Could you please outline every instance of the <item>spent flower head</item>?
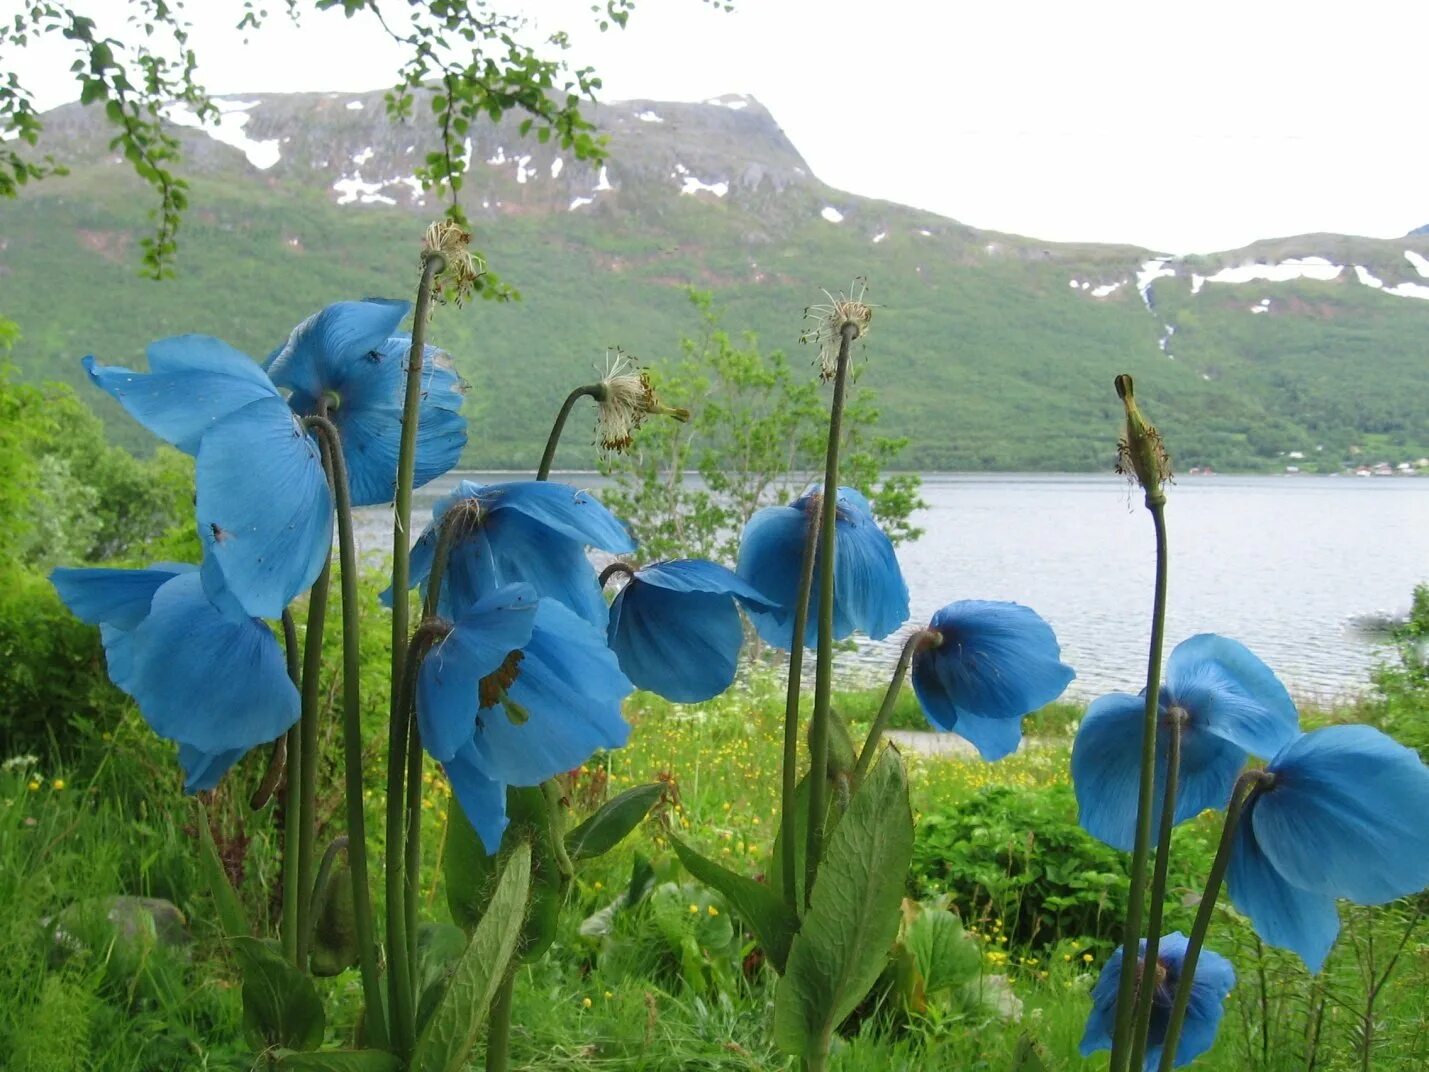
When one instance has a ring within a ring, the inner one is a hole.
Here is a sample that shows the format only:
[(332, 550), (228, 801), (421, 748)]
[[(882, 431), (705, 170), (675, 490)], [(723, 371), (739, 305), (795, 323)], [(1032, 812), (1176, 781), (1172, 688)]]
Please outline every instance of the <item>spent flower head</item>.
[(1165, 496), (1161, 485), (1172, 478), (1170, 459), (1159, 432), (1141, 413), (1135, 401), (1131, 375), (1121, 374), (1113, 382), (1126, 411), (1126, 430), (1124, 436), (1118, 441), (1116, 471), (1144, 489), (1148, 505), (1154, 502), (1164, 502)]
[(848, 294), (833, 295), (826, 290), (827, 303), (808, 306), (805, 311), (805, 319), (814, 321), (814, 326), (806, 329), (799, 338), (802, 343), (818, 342), (819, 348), (819, 361), (821, 379), (832, 380), (837, 373), (837, 364), (845, 326), (852, 325), (856, 330), (853, 338), (863, 338), (869, 331), (874, 307), (864, 301), (866, 294), (866, 280), (860, 277), (852, 281)]
[(442, 301), (453, 300), (459, 307), (471, 296), (480, 278), (486, 274), (486, 262), (470, 251), (471, 233), (452, 219), (442, 219), (429, 224), (424, 236), (422, 251), (422, 266), (433, 253), (443, 257), (444, 266), (435, 278)]
[(631, 446), (634, 433), (648, 415), (667, 415), (681, 422), (688, 421), (690, 414), (687, 409), (667, 406), (660, 402), (647, 371), (628, 355), (618, 349), (607, 355), (607, 366), (596, 396), (598, 407), (596, 433), (599, 446), (606, 451), (622, 452)]

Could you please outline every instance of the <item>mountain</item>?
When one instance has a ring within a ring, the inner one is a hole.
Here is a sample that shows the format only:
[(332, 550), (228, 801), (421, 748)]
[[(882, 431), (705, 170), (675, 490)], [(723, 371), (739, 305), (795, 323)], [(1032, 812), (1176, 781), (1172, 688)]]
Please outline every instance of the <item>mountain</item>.
[[(1146, 411), (1161, 425), (1179, 468), (1310, 469), (1417, 459), (1429, 453), (1429, 235), (1385, 241), (1328, 234), (1276, 239), (1210, 256), (1174, 257), (1130, 246), (1049, 243), (975, 228), (925, 212), (832, 189), (817, 179), (768, 111), (752, 98), (730, 95), (699, 103), (619, 101), (594, 108), (593, 119), (610, 137), (609, 163), (592, 169), (508, 125), (476, 127), (463, 148), (474, 164), (461, 195), (491, 265), (525, 300), (440, 313), (432, 329), (472, 384), (470, 465), (532, 467), (559, 399), (603, 365), (606, 348), (620, 346), (655, 367), (680, 353), (679, 339), (699, 332), (686, 287), (714, 290), (730, 331), (756, 331), (765, 347), (793, 349), (804, 307), (864, 276), (877, 312), (859, 356), (861, 382), (878, 390), (887, 433), (909, 437), (906, 463), (921, 468), (1079, 470), (1108, 468), (1118, 428), (1113, 375), (1134, 373)], [(179, 279), (159, 284), (137, 277), (138, 241), (148, 233), (149, 194), (107, 144), (110, 136), (95, 111), (70, 105), (47, 114), (41, 145), (72, 169), (0, 205), (0, 314), (19, 322), (23, 337), (12, 358), (25, 376), (81, 382), (80, 356), (133, 364), (151, 339), (191, 330), (221, 336), (253, 355), (265, 355), (299, 319), (338, 297), (411, 294), (421, 229), (442, 207), (411, 178), (414, 167), (436, 145), (433, 132), (387, 120), (381, 93), (230, 97), (219, 129), (195, 129), (192, 113), (170, 110), (186, 145), (191, 207), (180, 236)], [(147, 438), (107, 399), (81, 388), (122, 441), (138, 446)], [(588, 447), (572, 435), (558, 465), (589, 466)]]

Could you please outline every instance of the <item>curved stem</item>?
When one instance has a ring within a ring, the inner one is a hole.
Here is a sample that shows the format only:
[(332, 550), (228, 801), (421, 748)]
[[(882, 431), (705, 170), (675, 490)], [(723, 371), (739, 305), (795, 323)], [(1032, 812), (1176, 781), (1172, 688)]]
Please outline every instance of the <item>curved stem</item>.
[(611, 578), (622, 573), (629, 578), (633, 578), (636, 571), (634, 566), (622, 561), (615, 561), (606, 566), (599, 575), (598, 581), (599, 587), (603, 590)]
[[(345, 797), (349, 868), (353, 884), (354, 922), (359, 944), (359, 959), (369, 1035), (380, 1048), (387, 1044), (386, 1020), (380, 996), (377, 952), (369, 883), (365, 829), (361, 710), (360, 604), (357, 587), (359, 570), (346, 465), (337, 428), (323, 417), (307, 418), (304, 425), (313, 429), (326, 444), (330, 463), (338, 529), (343, 625), (343, 734), (345, 769)], [(303, 742), (305, 769), (309, 758), (307, 741)]]
[(784, 849), (781, 862), (781, 880), (786, 904), (797, 913), (803, 912), (798, 896), (795, 843), (799, 833), (797, 826), (797, 805), (799, 708), (808, 614), (817, 549), (819, 522), (810, 516), (806, 524), (805, 540), (802, 551), (800, 580), (794, 606), (787, 682), (782, 764), (781, 838)]
[(934, 631), (923, 629), (913, 634), (906, 640), (883, 700), (860, 753), (852, 777), (852, 782), (855, 787), (860, 783), (873, 759), (880, 741), (891, 718), (901, 688), (914, 655), (926, 645), (935, 647), (942, 642), (942, 635)]
[[(1146, 943), (1142, 954), (1145, 964), (1154, 966), (1158, 959), (1170, 856), (1172, 831), (1174, 827), (1184, 718), (1179, 709), (1173, 709), (1169, 720), (1167, 740), (1167, 771), (1159, 826), (1155, 860), (1147, 910)], [(1153, 1008), (1154, 972), (1142, 971), (1134, 1010), (1129, 1069), (1139, 1069), (1144, 1063)]]
[(1196, 968), (1231, 855), (1236, 828), (1250, 802), (1273, 784), (1273, 776), (1261, 770), (1243, 772), (1234, 786), (1217, 852), (1211, 867), (1206, 886), (1191, 932), (1180, 972), (1174, 1001), (1167, 1026), (1159, 1072), (1172, 1072), (1189, 1001)]
[(454, 508), (448, 511), (439, 527), (437, 542), (427, 582), (427, 591), (423, 606), (423, 619), (429, 619), (438, 613), (441, 587), (458, 526), (457, 521), (458, 510)]
[[(1139, 959), (1148, 857), (1154, 802), (1157, 737), (1167, 589), (1168, 557), (1163, 495), (1158, 491), (1154, 496), (1149, 492), (1145, 503), (1155, 526), (1156, 566), (1152, 629), (1149, 647), (1136, 832), (1130, 877), (1130, 887), (1124, 938), (1123, 965), (1135, 965)], [(1118, 988), (1110, 1072), (1128, 1072), (1135, 994), (1135, 971), (1123, 971)]]
[(805, 903), (811, 896), (823, 849), (824, 807), (827, 783), (829, 709), (832, 689), (834, 582), (839, 463), (842, 417), (847, 385), (851, 343), (859, 334), (859, 327), (850, 321), (841, 326), (841, 338), (830, 414), (826, 462), (821, 503), (820, 540), (820, 590), (815, 694), (810, 733), (811, 772), (810, 785), (810, 810), (806, 855)]
[(505, 1072), (509, 1064), (509, 1045), (515, 974), (515, 967), (508, 968), (493, 998), (489, 1013), (486, 1045), (485, 1072)]
[(319, 864), (310, 902), (309, 915), (309, 925), (312, 932), (308, 938), (309, 946), (314, 941), (318, 923), (318, 916), (326, 900), (332, 876), (332, 872), (338, 853), (347, 848), (350, 839), (345, 835), (340, 835), (329, 844)]
[(579, 387), (570, 392), (564, 401), (553, 424), (537, 471), (536, 480), (545, 482), (548, 478), (565, 424), (577, 400), (582, 397), (591, 397), (600, 401), (604, 394), (604, 387), (598, 383)]

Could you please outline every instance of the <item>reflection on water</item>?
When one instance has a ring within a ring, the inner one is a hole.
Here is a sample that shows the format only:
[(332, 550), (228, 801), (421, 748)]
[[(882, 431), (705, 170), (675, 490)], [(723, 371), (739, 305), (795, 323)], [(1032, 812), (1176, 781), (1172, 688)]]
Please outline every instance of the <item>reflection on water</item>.
[[(1363, 690), (1384, 642), (1383, 631), (1357, 627), (1406, 613), (1414, 584), (1429, 581), (1429, 478), (1241, 477), (1185, 477), (1169, 489), (1167, 515), (1171, 556), (1167, 647), (1196, 632), (1215, 631), (1241, 640), (1272, 666), (1297, 696), (1321, 701)], [(897, 551), (913, 598), (910, 630), (947, 602), (965, 598), (1011, 599), (1032, 606), (1053, 625), (1063, 646), (1063, 658), (1079, 671), (1070, 694), (1086, 698), (1110, 690), (1138, 691), (1143, 678), (1153, 569), (1151, 523), (1139, 500), (1117, 478), (1074, 475), (934, 475), (925, 475), (923, 495), (930, 507), (915, 519), (926, 535)], [(845, 680), (874, 680), (888, 672), (896, 658), (896, 637), (843, 657)], [(390, 519), (384, 510), (364, 510), (363, 547), (378, 551), (390, 538)], [(417, 494), (417, 527), (426, 522), (432, 501), (455, 481), (450, 477)], [(585, 474), (567, 479), (598, 488), (600, 478)]]

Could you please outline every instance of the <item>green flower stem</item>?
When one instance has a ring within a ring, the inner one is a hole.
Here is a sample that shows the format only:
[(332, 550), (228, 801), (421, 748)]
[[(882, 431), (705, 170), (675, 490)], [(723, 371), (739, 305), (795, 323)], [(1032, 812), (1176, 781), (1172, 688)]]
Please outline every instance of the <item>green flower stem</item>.
[(1189, 938), (1167, 1027), (1159, 1071), (1172, 1072), (1189, 1001), (1196, 968), (1231, 855), (1236, 829), (1246, 807), (1256, 796), (1270, 788), (1275, 777), (1264, 770), (1251, 770), (1242, 774), (1234, 786), (1218, 848)]
[(404, 1057), (410, 1054), (415, 1041), (415, 1019), (406, 918), (405, 850), (405, 780), (410, 739), (409, 723), (415, 699), (416, 680), (420, 659), (415, 650), (425, 633), (419, 629), (404, 657), (404, 674), (395, 693), (396, 707), (389, 721), (387, 801), (385, 836), (385, 885), (389, 1005), (392, 1017), (392, 1042), (397, 1053)]
[(793, 847), (799, 834), (797, 827), (797, 807), (799, 708), (808, 614), (820, 527), (818, 519), (810, 517), (807, 521), (802, 552), (800, 580), (794, 606), (787, 684), (782, 766), (781, 837), (784, 848), (781, 863), (781, 879), (785, 903), (798, 914), (803, 914), (797, 893), (796, 856)]
[[(860, 334), (858, 324), (845, 321), (840, 330), (841, 338), (834, 381), (821, 505), (820, 538), (820, 590), (815, 694), (810, 733), (810, 804), (806, 856), (805, 901), (811, 897), (822, 853), (829, 741), (829, 712), (832, 688), (834, 593), (834, 573), (836, 549), (836, 520), (841, 430), (849, 367), (851, 342)], [(801, 644), (804, 638), (798, 635), (794, 641)]]
[(924, 629), (915, 633), (906, 640), (883, 700), (860, 753), (852, 777), (852, 783), (856, 788), (866, 773), (876, 753), (878, 744), (886, 730), (911, 662), (916, 653), (924, 647), (935, 647), (942, 643), (942, 635), (936, 631)]
[(314, 877), (314, 857), (316, 837), (316, 789), (318, 753), (318, 725), (323, 640), (331, 576), (331, 559), (330, 555), (310, 592), (307, 621), (297, 765), (298, 777), (296, 801), (298, 809), (297, 873), (296, 894), (298, 899), (295, 956), (295, 964), (306, 972), (309, 931), (308, 908)]
[(283, 834), (282, 874), (283, 890), (281, 934), (284, 957), (301, 969), (302, 965), (298, 958), (298, 935), (300, 923), (300, 902), (301, 886), (297, 870), (302, 810), (296, 791), (298, 787), (295, 775), (301, 763), (301, 745), (300, 728), (296, 726), (287, 732), (286, 781), (282, 792), (284, 829)]
[(536, 479), (540, 481), (548, 480), (550, 472), (564, 427), (576, 401), (582, 397), (591, 397), (598, 401), (604, 398), (605, 387), (598, 383), (579, 387), (570, 392), (564, 401), (552, 426), (538, 469)]
[[(404, 859), (404, 927), (409, 983), (412, 989), (413, 1008), (416, 1008), (418, 920), (420, 899), (422, 803), (423, 785), (422, 776), (424, 759), (415, 712), (415, 685), (412, 704), (408, 709), (406, 832)], [(424, 653), (410, 656), (414, 682)]]
[[(1147, 492), (1146, 507), (1151, 514), (1155, 531), (1156, 565), (1152, 630), (1149, 648), (1136, 833), (1130, 877), (1130, 887), (1124, 939), (1123, 965), (1135, 965), (1139, 958), (1149, 849), (1154, 801), (1157, 734), (1167, 591), (1168, 552), (1164, 512), (1165, 494), (1157, 487)], [(1128, 1072), (1135, 994), (1135, 971), (1122, 971), (1118, 990), (1110, 1072)]]
[(486, 1043), (485, 1072), (506, 1072), (509, 1065), (509, 1051), (512, 1004), (516, 970), (514, 965), (508, 965), (503, 979), (493, 997), (489, 1012)]
[[(1168, 762), (1153, 875), (1147, 910), (1147, 938), (1143, 955), (1146, 965), (1157, 964), (1162, 926), (1178, 788), (1184, 715), (1179, 708), (1173, 708), (1169, 719), (1167, 743)], [(1129, 1068), (1138, 1069), (1143, 1067), (1153, 1009), (1154, 981), (1155, 972), (1142, 972), (1142, 985), (1138, 987), (1133, 1019), (1132, 1047)]]
[[(377, 1046), (385, 1047), (388, 1036), (379, 987), (379, 969), (369, 882), (365, 832), (361, 710), (360, 605), (358, 591), (358, 566), (347, 470), (338, 431), (325, 417), (314, 417), (304, 421), (326, 443), (336, 510), (340, 560), (343, 627), (343, 733), (345, 768), (345, 798), (349, 864), (353, 885), (354, 919), (359, 945), (359, 958), (368, 1034)], [(312, 757), (305, 739), (303, 765), (316, 761), (316, 741), (312, 746)]]
[(332, 877), (332, 872), (338, 853), (347, 848), (350, 839), (345, 835), (340, 835), (329, 844), (319, 864), (310, 900), (309, 917), (310, 934), (308, 940), (310, 947), (315, 938), (319, 915), (326, 900)]

